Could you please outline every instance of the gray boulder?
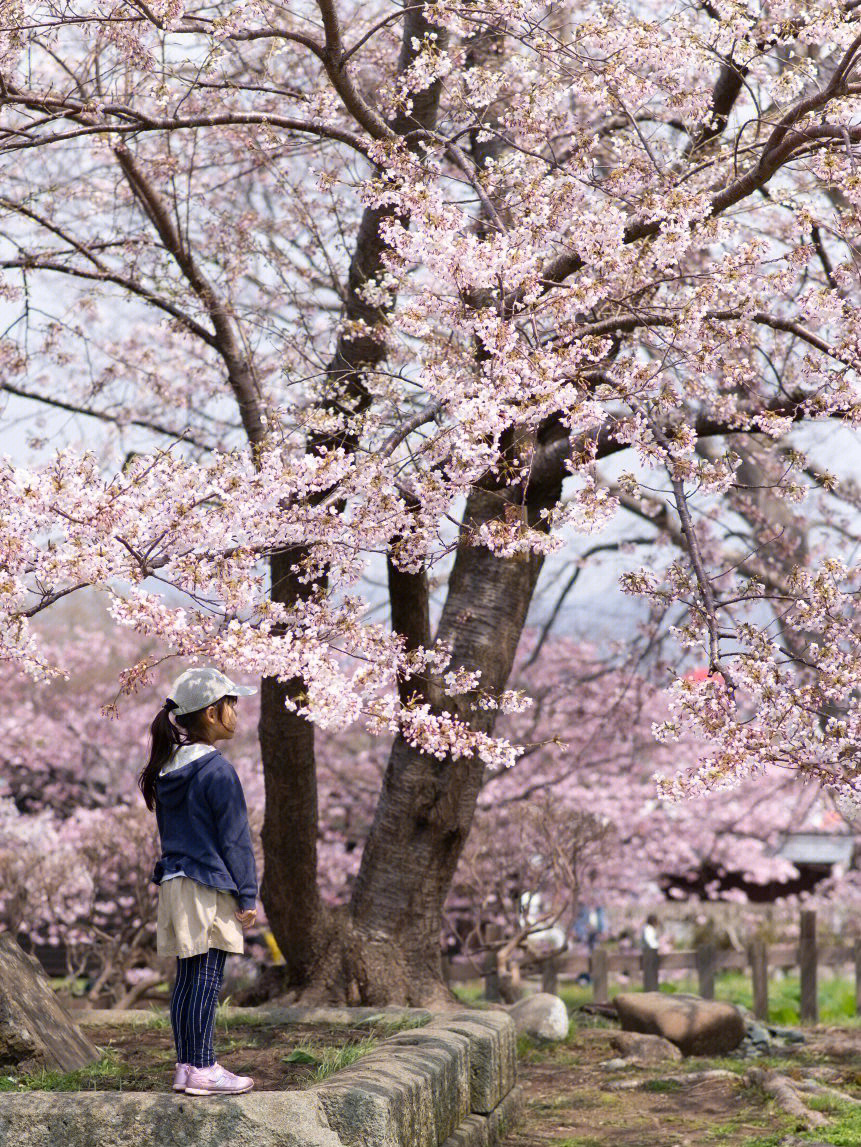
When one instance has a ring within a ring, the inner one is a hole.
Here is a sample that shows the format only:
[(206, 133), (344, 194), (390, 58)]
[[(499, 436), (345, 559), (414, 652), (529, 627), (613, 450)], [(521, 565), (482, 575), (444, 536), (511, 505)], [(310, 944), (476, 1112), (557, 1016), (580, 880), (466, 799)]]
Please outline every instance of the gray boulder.
[(557, 1041), (565, 1039), (568, 1035), (569, 1023), (567, 1009), (563, 1000), (557, 996), (547, 993), (537, 993), (520, 1000), (509, 1008), (509, 1013), (514, 1021), (518, 1034), (525, 1034), (535, 1039)]
[(620, 994), (614, 1001), (621, 1025), (623, 1030), (658, 1035), (676, 1045), (684, 1055), (720, 1055), (734, 1050), (741, 1042), (745, 1034), (744, 1020), (737, 1008), (730, 1004), (683, 994), (671, 995), (658, 992)]
[(646, 1065), (682, 1059), (682, 1054), (677, 1046), (661, 1036), (628, 1031), (615, 1032), (610, 1040), (611, 1047), (620, 1053), (626, 1061)]
[(99, 1060), (99, 1051), (83, 1034), (58, 1002), (38, 962), (22, 950), (12, 935), (3, 932), (0, 936), (0, 1067), (30, 1073), (44, 1068), (69, 1072)]

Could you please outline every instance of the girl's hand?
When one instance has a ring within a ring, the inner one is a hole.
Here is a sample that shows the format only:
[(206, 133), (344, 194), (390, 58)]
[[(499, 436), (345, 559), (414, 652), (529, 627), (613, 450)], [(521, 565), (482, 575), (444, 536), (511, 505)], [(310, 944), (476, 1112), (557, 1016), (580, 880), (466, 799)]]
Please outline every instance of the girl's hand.
[(257, 916), (256, 908), (241, 910), (236, 910), (235, 915), (240, 924), (245, 931), (256, 923)]

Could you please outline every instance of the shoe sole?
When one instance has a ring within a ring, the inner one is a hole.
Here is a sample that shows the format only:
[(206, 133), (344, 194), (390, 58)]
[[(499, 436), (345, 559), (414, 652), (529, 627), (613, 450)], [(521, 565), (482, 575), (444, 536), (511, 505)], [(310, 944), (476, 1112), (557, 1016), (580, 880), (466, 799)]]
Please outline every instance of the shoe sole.
[(228, 1090), (193, 1088), (188, 1087), (184, 1089), (187, 1095), (198, 1096), (223, 1095), (234, 1095), (243, 1094), (249, 1092), (253, 1089), (253, 1084), (245, 1088)]

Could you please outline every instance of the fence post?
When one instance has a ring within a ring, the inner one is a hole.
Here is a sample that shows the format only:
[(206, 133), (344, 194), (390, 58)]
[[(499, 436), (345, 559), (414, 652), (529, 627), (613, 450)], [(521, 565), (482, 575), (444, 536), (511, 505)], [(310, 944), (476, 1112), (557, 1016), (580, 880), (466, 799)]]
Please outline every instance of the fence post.
[(605, 1003), (609, 1002), (608, 983), (608, 973), (607, 950), (601, 947), (596, 947), (591, 954), (590, 963), (590, 968), (593, 991), (593, 1000), (597, 1003)]
[(699, 994), (706, 999), (714, 999), (715, 989), (716, 946), (712, 943), (707, 943), (696, 949), (696, 962), (699, 984)]
[(646, 947), (642, 951), (642, 970), (643, 988), (644, 992), (657, 991), (659, 987), (659, 969), (660, 957), (657, 949)]
[(484, 999), (489, 1002), (501, 1002), (498, 960), (498, 950), (494, 948), (486, 952), (483, 972), (484, 986)]
[(541, 970), (542, 976), (542, 992), (556, 995), (558, 992), (558, 975), (559, 957), (554, 954), (548, 958), (543, 962)]
[(800, 1017), (802, 1022), (818, 1022), (817, 975), (816, 911), (804, 909), (801, 913), (799, 953), (800, 977)]
[(752, 981), (753, 1011), (756, 1019), (767, 1021), (769, 1012), (768, 1005), (768, 956), (767, 947), (763, 940), (757, 939), (750, 945), (749, 953)]
[(861, 940), (856, 940), (854, 947), (855, 985), (855, 1004), (856, 1014), (861, 1015)]

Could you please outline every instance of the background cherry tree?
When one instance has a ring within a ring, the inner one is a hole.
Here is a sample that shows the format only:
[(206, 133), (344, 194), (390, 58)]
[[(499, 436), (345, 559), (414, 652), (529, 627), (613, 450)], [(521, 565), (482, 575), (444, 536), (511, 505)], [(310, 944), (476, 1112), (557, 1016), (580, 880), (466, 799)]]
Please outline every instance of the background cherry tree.
[[(136, 630), (154, 651), (124, 670), (123, 693), (135, 695), (165, 656), (262, 677), (260, 740), (266, 788), (264, 905), (287, 958), (286, 987), (310, 997), (426, 1003), (444, 995), (437, 951), (442, 912), (488, 769), (506, 770), (519, 753), (496, 719), (525, 705), (508, 680), (540, 576), (589, 533), (620, 547), (621, 589), (643, 600), (673, 642), (670, 714), (656, 728), (661, 742), (694, 737), (701, 751), (662, 786), (665, 796), (702, 796), (778, 767), (812, 778), (853, 807), (858, 791), (856, 500), (849, 469), (805, 452), (815, 422), (844, 423), (842, 442), (854, 442), (859, 335), (855, 257), (860, 21), (851, 5), (709, 4), (464, 5), (216, 4), (18, 1), (5, 7), (0, 35), (0, 146), (3, 152), (3, 389), (58, 411), (87, 414), (88, 449), (75, 431), (2, 465), (0, 648), (8, 663), (38, 678), (66, 668), (39, 640), (31, 620), (83, 586), (99, 589), (116, 624)], [(332, 910), (319, 891), (316, 732), (356, 725), (394, 742), (348, 905)], [(383, 565), (389, 617), (378, 608)]]
[[(671, 803), (656, 800), (655, 772), (669, 773), (698, 755), (696, 743), (670, 749), (654, 741), (650, 728), (666, 711), (666, 694), (642, 675), (633, 677), (581, 641), (553, 637), (539, 646), (537, 632), (529, 631), (512, 679), (535, 700), (531, 710), (505, 723), (511, 739), (526, 746), (516, 768), (487, 774), (470, 834), (444, 907), (441, 949), (473, 956), (479, 968), (487, 943), (503, 944), (504, 962), (512, 973), (528, 950), (535, 923), (524, 919), (522, 897), (538, 894), (541, 920), (575, 943), (574, 924), (582, 907), (605, 908), (610, 938), (634, 940), (647, 913), (657, 912), (666, 924), (668, 943), (674, 926), (693, 920), (724, 930), (727, 904), (734, 904), (732, 939), (739, 943), (766, 926), (777, 936), (797, 926), (799, 872), (777, 854), (784, 834), (827, 824), (832, 833), (853, 831), (817, 787), (777, 771), (710, 798)], [(51, 651), (68, 665), (69, 679), (36, 685), (7, 665), (0, 675), (6, 702), (0, 724), (0, 924), (33, 945), (55, 947), (65, 954), (69, 975), (85, 978), (85, 994), (97, 1005), (127, 1006), (160, 986), (170, 969), (155, 953), (156, 890), (149, 880), (157, 849), (153, 820), (140, 801), (134, 781), (146, 753), (147, 697), (127, 701), (119, 721), (99, 718), (98, 705), (114, 693), (116, 675), (135, 647), (122, 633), (104, 634), (104, 624), (90, 614)], [(355, 729), (322, 737), (317, 749), (320, 798), (319, 882), (322, 899), (331, 907), (348, 904), (385, 772), (386, 743)], [(258, 706), (254, 698), (241, 701), (239, 735), (225, 751), (237, 766), (246, 789), (256, 844), (263, 817), (263, 780), (254, 730)], [(839, 926), (861, 896), (857, 870), (836, 870), (813, 890), (824, 928)], [(257, 962), (269, 960), (258, 936), (252, 946)]]

